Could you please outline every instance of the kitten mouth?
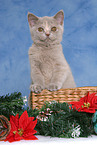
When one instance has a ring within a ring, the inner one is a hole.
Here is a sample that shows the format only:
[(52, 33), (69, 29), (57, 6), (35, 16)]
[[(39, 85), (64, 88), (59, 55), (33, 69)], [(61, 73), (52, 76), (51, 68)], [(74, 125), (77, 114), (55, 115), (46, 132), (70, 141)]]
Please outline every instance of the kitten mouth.
[(52, 40), (48, 37), (44, 39), (40, 39), (40, 41), (44, 42), (47, 41)]
[(46, 39), (47, 40), (51, 40), (48, 36)]
[(53, 40), (49, 37), (44, 38), (46, 39), (40, 39), (41, 42), (52, 42), (56, 40), (57, 39), (53, 39)]
[(51, 42), (56, 40), (57, 39), (52, 39), (49, 37), (48, 37), (44, 40), (47, 41), (51, 41)]

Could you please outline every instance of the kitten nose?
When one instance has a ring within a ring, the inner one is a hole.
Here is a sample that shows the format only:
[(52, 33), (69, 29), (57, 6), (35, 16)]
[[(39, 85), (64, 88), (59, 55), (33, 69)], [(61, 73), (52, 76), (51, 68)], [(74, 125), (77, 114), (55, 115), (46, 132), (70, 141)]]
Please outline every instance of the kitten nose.
[(49, 36), (51, 34), (47, 33), (46, 32), (46, 36)]

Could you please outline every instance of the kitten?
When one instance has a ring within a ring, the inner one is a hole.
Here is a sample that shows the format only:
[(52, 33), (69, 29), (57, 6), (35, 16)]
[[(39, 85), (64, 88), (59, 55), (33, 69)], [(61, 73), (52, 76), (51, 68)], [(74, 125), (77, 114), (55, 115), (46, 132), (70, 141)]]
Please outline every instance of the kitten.
[(61, 44), (63, 32), (63, 25), (64, 15), (63, 10), (60, 10), (55, 16), (51, 17), (46, 16), (44, 17), (38, 17), (32, 14), (33, 13), (28, 13), (28, 18), (29, 26), (33, 43), (31, 47), (29, 49), (29, 57), (31, 69), (31, 75), (32, 83), (30, 87), (31, 91), (35, 92), (36, 93), (40, 93), (43, 89), (47, 89), (51, 91), (54, 91), (63, 88), (75, 87), (75, 83), (73, 78), (72, 73), (68, 64), (65, 58), (64, 57)]

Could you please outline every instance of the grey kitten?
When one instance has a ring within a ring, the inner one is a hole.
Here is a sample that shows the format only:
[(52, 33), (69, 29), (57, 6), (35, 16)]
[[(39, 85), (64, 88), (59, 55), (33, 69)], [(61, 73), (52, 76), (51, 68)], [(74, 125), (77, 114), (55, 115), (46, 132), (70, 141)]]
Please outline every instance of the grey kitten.
[(75, 87), (75, 83), (73, 78), (72, 73), (68, 64), (63, 54), (61, 42), (62, 41), (63, 29), (63, 25), (64, 15), (63, 10), (60, 10), (55, 16), (51, 17), (46, 16), (44, 17), (38, 17), (32, 14), (33, 13), (28, 13), (28, 18), (29, 26), (33, 43), (31, 47), (29, 49), (29, 57), (31, 69), (31, 75), (32, 83), (30, 87), (31, 91), (35, 92), (36, 93), (40, 93), (43, 89), (47, 89), (51, 91), (54, 91), (63, 88)]

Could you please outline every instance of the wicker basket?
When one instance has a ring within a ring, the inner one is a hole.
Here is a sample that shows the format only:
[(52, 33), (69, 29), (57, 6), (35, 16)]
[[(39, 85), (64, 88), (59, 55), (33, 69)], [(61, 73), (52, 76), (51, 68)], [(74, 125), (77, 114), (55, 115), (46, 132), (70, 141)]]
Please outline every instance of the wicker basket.
[(79, 101), (80, 98), (85, 96), (88, 92), (93, 93), (93, 92), (97, 92), (97, 86), (93, 87), (79, 87), (75, 88), (61, 89), (60, 90), (51, 92), (47, 90), (43, 90), (40, 94), (36, 94), (32, 92), (30, 92), (30, 105), (32, 109), (36, 108), (38, 109), (42, 107), (45, 101), (50, 101), (48, 102), (55, 100), (55, 101), (64, 102)]

